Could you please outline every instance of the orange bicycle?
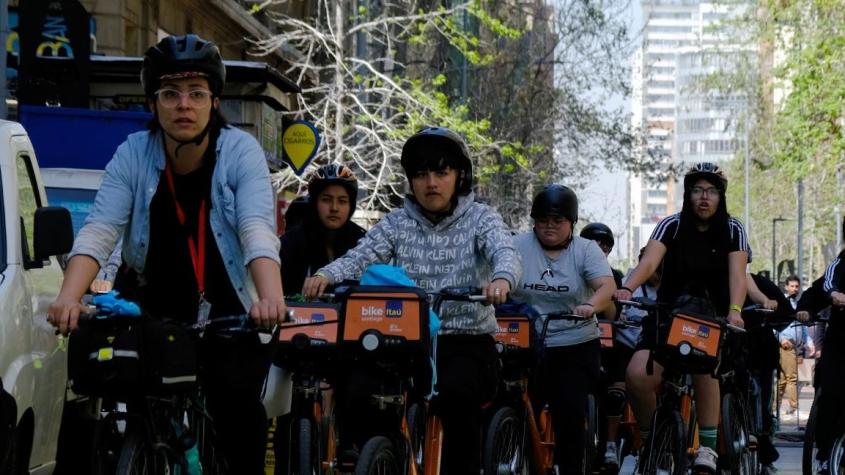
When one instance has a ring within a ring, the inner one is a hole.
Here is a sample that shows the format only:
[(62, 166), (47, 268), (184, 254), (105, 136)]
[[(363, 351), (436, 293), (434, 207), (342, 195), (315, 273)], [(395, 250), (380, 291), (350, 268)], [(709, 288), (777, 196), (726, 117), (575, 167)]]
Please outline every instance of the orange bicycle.
[(379, 391), (370, 396), (379, 408), (379, 416), (389, 419), (395, 430), (371, 436), (362, 448), (354, 471), (356, 475), (385, 474), (436, 475), (440, 473), (443, 433), (442, 425), (435, 411), (430, 410), (429, 395), (434, 368), (429, 308), (437, 309), (446, 300), (474, 302), (486, 300), (486, 296), (478, 295), (478, 288), (449, 288), (430, 295), (419, 289), (407, 287), (355, 286), (343, 292), (344, 310), (341, 325), (340, 351), (345, 358), (378, 368), (384, 376)]
[[(583, 317), (570, 314), (546, 314), (539, 338), (532, 338), (533, 324), (527, 315), (499, 313), (497, 317), (498, 329), (496, 335), (497, 345), (502, 361), (502, 384), (498, 401), (500, 407), (494, 412), (487, 426), (483, 451), (482, 464), (485, 474), (553, 474), (555, 441), (551, 415), (548, 404), (544, 405), (538, 415), (534, 409), (531, 393), (532, 370), (536, 365), (537, 358), (532, 348), (534, 344), (540, 349), (544, 348), (549, 322), (559, 320), (582, 321)], [(592, 463), (598, 443), (598, 418), (595, 397), (590, 393), (587, 403), (585, 423), (584, 458), (584, 473), (592, 473)]]
[(293, 372), (293, 395), (291, 409), (290, 426), (282, 429), (288, 432), (288, 457), (283, 461), (282, 473), (305, 475), (328, 473), (335, 467), (337, 447), (332, 390), (333, 373), (331, 369), (337, 356), (338, 319), (340, 310), (337, 304), (317, 302), (287, 302), (291, 321), (282, 324), (279, 333), (279, 346), (276, 356), (277, 364)]

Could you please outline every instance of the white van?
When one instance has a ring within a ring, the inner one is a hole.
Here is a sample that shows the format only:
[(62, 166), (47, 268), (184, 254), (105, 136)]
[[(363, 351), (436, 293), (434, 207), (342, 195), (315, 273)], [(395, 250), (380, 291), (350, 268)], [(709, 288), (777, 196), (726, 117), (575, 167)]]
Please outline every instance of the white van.
[(70, 213), (65, 209), (49, 207), (33, 147), (26, 132), (19, 123), (0, 121), (0, 246), (0, 474), (50, 474), (55, 467), (58, 436), (62, 415), (67, 377), (66, 353), (63, 340), (46, 320), (47, 307), (58, 294), (62, 279), (59, 256), (69, 252), (73, 238)]

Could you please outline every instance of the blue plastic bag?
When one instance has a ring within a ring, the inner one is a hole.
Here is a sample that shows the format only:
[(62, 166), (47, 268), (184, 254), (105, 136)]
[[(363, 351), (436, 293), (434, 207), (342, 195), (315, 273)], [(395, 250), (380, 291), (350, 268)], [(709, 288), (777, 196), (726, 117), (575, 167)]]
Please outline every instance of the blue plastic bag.
[(93, 303), (97, 308), (98, 314), (106, 316), (125, 316), (132, 317), (141, 315), (141, 311), (139, 307), (136, 303), (119, 298), (119, 293), (113, 290), (107, 293), (97, 295), (93, 297)]
[[(360, 285), (387, 286), (394, 286), (417, 287), (416, 283), (411, 279), (401, 267), (394, 266), (383, 264), (375, 264), (369, 266), (365, 271), (360, 280)], [(431, 310), (429, 310), (429, 327), (432, 338), (437, 335), (441, 327), (441, 321), (438, 316)]]

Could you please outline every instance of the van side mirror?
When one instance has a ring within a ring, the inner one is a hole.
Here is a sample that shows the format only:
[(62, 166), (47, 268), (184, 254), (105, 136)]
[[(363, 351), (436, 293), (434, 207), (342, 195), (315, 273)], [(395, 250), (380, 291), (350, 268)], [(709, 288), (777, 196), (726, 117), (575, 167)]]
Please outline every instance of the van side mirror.
[(33, 239), (34, 243), (34, 256), (33, 260), (36, 265), (51, 257), (68, 253), (72, 249), (74, 236), (70, 212), (64, 207), (40, 207), (35, 210)]

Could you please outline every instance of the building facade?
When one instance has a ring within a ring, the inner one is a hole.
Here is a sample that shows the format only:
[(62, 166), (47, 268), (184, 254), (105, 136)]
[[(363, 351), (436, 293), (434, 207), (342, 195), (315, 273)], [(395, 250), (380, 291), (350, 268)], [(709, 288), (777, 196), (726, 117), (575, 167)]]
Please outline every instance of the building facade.
[(736, 8), (715, 2), (696, 0), (644, 0), (641, 4), (646, 23), (641, 47), (635, 56), (633, 69), (632, 126), (643, 131), (644, 141), (636, 153), (647, 154), (658, 159), (666, 172), (667, 179), (656, 180), (633, 174), (629, 177), (630, 202), (629, 209), (629, 252), (633, 257), (644, 246), (659, 220), (680, 210), (683, 190), (672, 177), (671, 170), (682, 173), (690, 163), (705, 161), (719, 162), (732, 159), (742, 144), (737, 133), (745, 102), (741, 96), (727, 96), (701, 87), (701, 79), (726, 68), (741, 51), (731, 46), (720, 26), (723, 20), (736, 12)]

